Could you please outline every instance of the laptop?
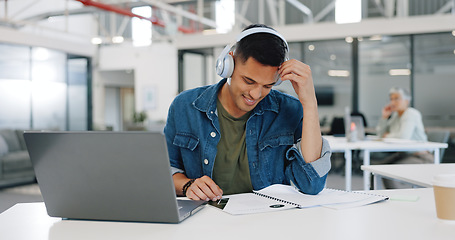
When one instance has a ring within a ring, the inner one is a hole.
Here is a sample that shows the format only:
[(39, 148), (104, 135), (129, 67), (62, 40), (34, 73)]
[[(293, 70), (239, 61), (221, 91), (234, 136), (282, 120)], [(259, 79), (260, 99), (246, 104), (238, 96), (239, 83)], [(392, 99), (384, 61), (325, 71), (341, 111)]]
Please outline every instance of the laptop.
[(142, 132), (48, 132), (25, 131), (24, 136), (27, 147), (48, 214), (53, 217), (69, 219), (173, 223), (180, 222), (200, 210), (206, 202), (177, 199), (171, 173), (164, 135), (160, 133)]

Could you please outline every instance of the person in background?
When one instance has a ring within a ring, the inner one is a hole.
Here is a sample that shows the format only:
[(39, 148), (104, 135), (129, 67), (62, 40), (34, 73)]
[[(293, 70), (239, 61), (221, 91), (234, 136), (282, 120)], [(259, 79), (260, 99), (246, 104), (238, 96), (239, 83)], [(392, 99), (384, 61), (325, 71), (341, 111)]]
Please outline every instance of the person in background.
[[(217, 61), (217, 73), (224, 78), (216, 84), (184, 91), (178, 95), (170, 106), (166, 125), (164, 129), (176, 193), (194, 200), (219, 200), (223, 194), (234, 194), (258, 190), (274, 184), (293, 184), (304, 193), (317, 194), (323, 189), (330, 166), (330, 148), (327, 141), (321, 135), (315, 92), (310, 67), (295, 59), (288, 60), (289, 48), (284, 38), (273, 29), (264, 25), (256, 24), (248, 27), (238, 36), (236, 46), (226, 46)], [(280, 80), (290, 82), (299, 97), (293, 97), (272, 89)]]
[(379, 122), (376, 131), (381, 138), (389, 137), (390, 138), (396, 138), (420, 141), (427, 141), (427, 136), (426, 136), (421, 114), (416, 108), (409, 107), (411, 99), (409, 92), (402, 88), (394, 87), (389, 90), (390, 103), (382, 109), (382, 117)]
[[(376, 129), (377, 131), (377, 135), (382, 138), (395, 138), (422, 141), (427, 141), (427, 136), (424, 127), (421, 114), (416, 108), (409, 107), (411, 99), (409, 92), (405, 89), (397, 87), (392, 87), (389, 92), (390, 103), (385, 106), (382, 110), (382, 118), (380, 119)], [(373, 164), (411, 164), (432, 163), (434, 160), (433, 155), (426, 151), (419, 152), (400, 152), (394, 153)], [(401, 184), (390, 180), (384, 179), (384, 186), (387, 188), (401, 188)]]

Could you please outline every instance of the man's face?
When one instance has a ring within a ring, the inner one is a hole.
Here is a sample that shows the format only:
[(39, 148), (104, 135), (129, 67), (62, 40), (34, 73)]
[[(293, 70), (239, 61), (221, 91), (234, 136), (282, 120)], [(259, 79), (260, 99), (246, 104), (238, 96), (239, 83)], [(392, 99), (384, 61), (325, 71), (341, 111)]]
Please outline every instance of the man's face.
[(257, 105), (271, 90), (272, 86), (276, 83), (278, 67), (263, 65), (251, 57), (244, 62), (238, 59), (235, 60), (235, 67), (231, 79), (231, 83), (228, 87), (232, 102), (228, 108), (231, 115), (238, 117), (254, 109)]

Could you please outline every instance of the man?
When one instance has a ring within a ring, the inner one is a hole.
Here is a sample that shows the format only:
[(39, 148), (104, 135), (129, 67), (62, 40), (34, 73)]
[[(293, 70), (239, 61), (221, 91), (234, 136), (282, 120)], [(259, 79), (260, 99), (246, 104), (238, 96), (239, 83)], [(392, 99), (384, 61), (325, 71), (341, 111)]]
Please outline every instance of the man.
[[(235, 50), (228, 53), (229, 46), (221, 55), (217, 63), (218, 73), (225, 78), (215, 85), (201, 87), (183, 92), (177, 96), (170, 107), (165, 132), (176, 193), (194, 200), (219, 200), (223, 194), (241, 193), (263, 188), (273, 184), (290, 184), (291, 180), (302, 191), (309, 194), (317, 194), (323, 189), (330, 166), (330, 151), (328, 143), (321, 136), (315, 92), (310, 67), (294, 59), (285, 61), (289, 50), (286, 41), (274, 30), (264, 25), (251, 25), (242, 32), (235, 46)], [(299, 98), (297, 99), (271, 89), (277, 81), (290, 81)]]

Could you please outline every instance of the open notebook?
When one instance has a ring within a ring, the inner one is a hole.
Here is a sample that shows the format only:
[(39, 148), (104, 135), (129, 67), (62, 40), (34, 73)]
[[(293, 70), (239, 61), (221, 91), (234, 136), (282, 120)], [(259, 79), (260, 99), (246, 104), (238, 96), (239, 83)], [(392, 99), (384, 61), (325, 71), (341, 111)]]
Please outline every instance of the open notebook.
[(301, 193), (299, 190), (292, 186), (279, 184), (275, 184), (263, 189), (249, 193), (237, 194), (225, 196), (223, 207), (221, 207), (225, 212), (236, 215), (237, 214), (246, 214), (275, 211), (293, 208), (305, 208), (321, 206), (335, 209), (339, 209), (355, 207), (383, 201), (388, 199), (388, 197), (364, 192), (353, 192), (326, 188), (317, 195), (310, 195)]

